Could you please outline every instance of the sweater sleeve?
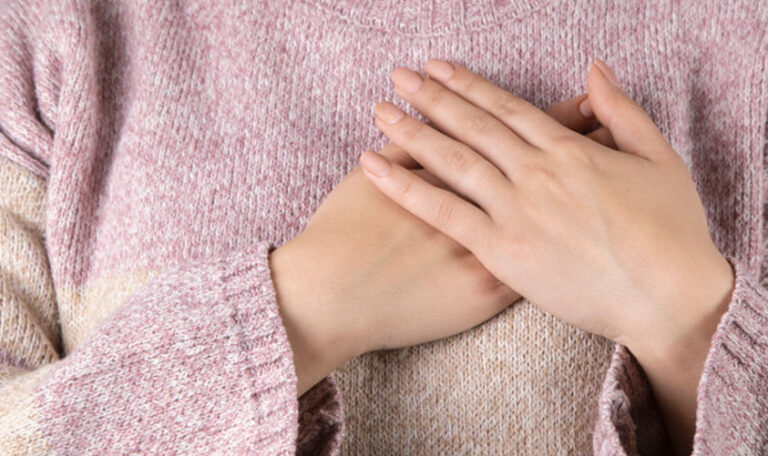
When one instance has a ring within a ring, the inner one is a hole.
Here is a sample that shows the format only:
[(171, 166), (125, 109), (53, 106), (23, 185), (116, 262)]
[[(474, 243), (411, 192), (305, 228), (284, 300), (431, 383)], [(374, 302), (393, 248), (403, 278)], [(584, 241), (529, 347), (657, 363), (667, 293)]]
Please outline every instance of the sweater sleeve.
[[(768, 430), (768, 382), (768, 292), (744, 265), (733, 262), (736, 276), (734, 289), (730, 303), (715, 332), (698, 388), (696, 431), (694, 438), (694, 455), (759, 454), (766, 449)], [(603, 387), (594, 437), (595, 455), (620, 455), (663, 454), (667, 443), (661, 419), (648, 382), (637, 362), (624, 346), (617, 346)]]
[(5, 2), (0, 9), (0, 157), (0, 455), (95, 454), (337, 454), (343, 432), (341, 397), (331, 375), (297, 399), (294, 360), (279, 313), (268, 257), (273, 245), (259, 241), (247, 250), (224, 253), (183, 264), (152, 278), (128, 297), (72, 353), (62, 352), (61, 323), (68, 317), (58, 311), (55, 286), (46, 252), (46, 186), (55, 134), (59, 63), (47, 44), (32, 31), (40, 29), (39, 1)]
[(343, 430), (340, 394), (332, 377), (325, 379), (297, 400), (295, 374), (290, 347), (280, 318), (268, 261), (271, 246), (261, 241), (247, 251), (225, 254), (180, 266), (150, 280), (122, 303), (75, 351), (61, 358), (55, 295), (46, 261), (40, 212), (42, 181), (12, 162), (0, 158), (0, 203), (0, 368), (0, 453), (7, 454), (223, 454), (332, 454), (337, 452)]
[[(697, 412), (693, 451), (693, 455), (761, 454), (768, 448), (768, 324), (768, 243), (763, 246), (760, 271), (751, 270), (744, 264), (729, 258), (735, 273), (734, 290), (726, 312), (721, 319), (712, 340), (697, 391)], [(649, 383), (637, 361), (625, 347), (617, 345), (603, 386), (599, 403), (598, 419), (593, 437), (595, 455), (647, 455), (665, 454), (669, 446), (665, 429)], [(768, 185), (763, 190), (763, 243), (768, 237)], [(768, 182), (768, 138), (766, 138), (764, 160), (763, 183)]]

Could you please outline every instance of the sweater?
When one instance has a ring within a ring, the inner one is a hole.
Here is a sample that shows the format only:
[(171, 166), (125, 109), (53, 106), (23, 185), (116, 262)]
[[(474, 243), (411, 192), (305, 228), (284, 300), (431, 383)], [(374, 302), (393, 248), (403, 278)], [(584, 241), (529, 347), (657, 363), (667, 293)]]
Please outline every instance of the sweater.
[(0, 454), (281, 454), (423, 454), (575, 454), (622, 455), (660, 454), (668, 444), (660, 414), (642, 369), (626, 348), (563, 324), (524, 298), (488, 322), (454, 337), (405, 349), (369, 353), (356, 358), (298, 398), (293, 358), (279, 312), (268, 260), (271, 251), (298, 235), (327, 194), (356, 165), (362, 150), (381, 148), (387, 140), (373, 125), (372, 106), (382, 99), (394, 100), (413, 116), (427, 119), (397, 99), (387, 76), (397, 65), (418, 69), (431, 56), (461, 63), (542, 109), (585, 91), (587, 69), (594, 56), (603, 58), (615, 69), (624, 90), (648, 112), (691, 171), (705, 207), (714, 242), (735, 268), (735, 289), (712, 341), (699, 386), (695, 455), (763, 455), (768, 445), (768, 272), (766, 208), (768, 193), (764, 139), (768, 109), (768, 3), (743, 0), (721, 2), (542, 0), (333, 0), (257, 1), (5, 0), (0, 9)]

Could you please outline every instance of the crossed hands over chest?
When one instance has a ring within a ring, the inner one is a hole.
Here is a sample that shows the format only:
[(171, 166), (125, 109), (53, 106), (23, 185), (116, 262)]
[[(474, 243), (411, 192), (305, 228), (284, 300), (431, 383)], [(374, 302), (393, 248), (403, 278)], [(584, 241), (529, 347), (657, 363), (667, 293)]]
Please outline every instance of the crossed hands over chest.
[(434, 59), (423, 66), (429, 78), (402, 67), (391, 73), (396, 93), (431, 121), (425, 124), (385, 101), (376, 105), (376, 125), (392, 142), (380, 152), (366, 151), (360, 157), (362, 168), (349, 173), (320, 206), (301, 235), (272, 254), (273, 273), (282, 313), (296, 358), (300, 392), (352, 357), (371, 350), (406, 346), (453, 335), (487, 320), (521, 296), (568, 323), (626, 346), (646, 370), (677, 453), (688, 451), (695, 421), (696, 388), (713, 334), (730, 298), (734, 280), (732, 267), (712, 241), (702, 203), (688, 169), (644, 110), (622, 91), (614, 74), (604, 62), (596, 59), (587, 76), (588, 96), (579, 96), (543, 111), (462, 66)]

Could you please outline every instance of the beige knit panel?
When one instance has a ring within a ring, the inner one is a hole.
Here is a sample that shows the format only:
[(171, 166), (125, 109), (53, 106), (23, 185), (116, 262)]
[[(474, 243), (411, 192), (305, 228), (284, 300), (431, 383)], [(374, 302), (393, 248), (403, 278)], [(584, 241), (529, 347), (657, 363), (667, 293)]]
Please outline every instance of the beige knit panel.
[[(46, 182), (5, 157), (0, 156), (0, 312), (0, 347), (30, 362), (30, 368), (54, 360), (61, 354), (71, 353), (93, 330), (105, 318), (139, 287), (159, 271), (137, 271), (91, 283), (85, 289), (63, 286), (54, 291), (44, 240), (45, 230)], [(59, 314), (60, 309), (67, 309), (66, 313)]]
[(44, 236), (46, 203), (45, 199), (46, 185), (45, 181), (5, 157), (0, 156), (0, 211), (15, 215), (20, 221), (33, 230), (40, 236)]
[[(65, 286), (54, 290), (45, 244), (46, 182), (12, 161), (0, 156), (0, 349), (31, 367), (51, 362), (72, 351), (91, 333), (93, 329), (139, 287), (159, 271), (137, 271), (91, 283), (84, 289)], [(60, 309), (68, 309), (66, 314), (59, 314)]]
[(33, 391), (36, 385), (49, 374), (53, 362), (58, 360), (59, 328), (55, 297), (45, 247), (45, 181), (5, 158), (0, 157), (0, 352), (0, 455), (46, 455), (48, 450), (33, 403)]
[(40, 456), (49, 454), (49, 448), (39, 425), (40, 420), (36, 413), (37, 409), (33, 403), (34, 389), (38, 383), (42, 382), (51, 372), (53, 365), (38, 367), (35, 371), (22, 373), (6, 367), (0, 367), (0, 378), (6, 378), (0, 389), (0, 454), (10, 456)]
[(112, 313), (130, 296), (145, 283), (163, 271), (151, 271), (137, 270), (98, 280), (90, 280), (87, 286), (81, 287), (62, 286), (57, 289), (58, 301), (65, 304), (61, 306), (61, 316), (64, 348), (66, 353), (72, 353), (93, 332), (100, 323)]
[(54, 290), (45, 245), (45, 182), (25, 169), (4, 158), (0, 158), (0, 348), (29, 367), (35, 367), (56, 359), (60, 344), (60, 329)]
[(537, 309), (523, 299), (490, 321), (460, 335), (441, 341), (400, 350), (370, 353), (352, 361), (337, 373), (344, 400), (347, 434), (342, 451), (344, 455), (383, 455), (406, 454), (431, 455), (459, 454), (486, 455), (591, 455), (591, 439), (600, 388), (610, 360), (613, 344), (564, 324)]

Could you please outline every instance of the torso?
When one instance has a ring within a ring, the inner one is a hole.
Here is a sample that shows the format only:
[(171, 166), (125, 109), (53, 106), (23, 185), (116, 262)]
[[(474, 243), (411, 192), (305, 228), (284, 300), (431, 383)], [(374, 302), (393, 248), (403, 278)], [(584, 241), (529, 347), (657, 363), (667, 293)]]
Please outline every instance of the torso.
[[(283, 7), (263, 2), (262, 7), (191, 3), (184, 7), (125, 2), (121, 9), (141, 9), (139, 22), (123, 23), (109, 2), (95, 9), (101, 20), (113, 23), (107, 36), (94, 37), (93, 46), (103, 51), (95, 69), (106, 77), (88, 86), (99, 102), (78, 119), (98, 126), (81, 131), (60, 118), (56, 129), (62, 131), (55, 154), (78, 154), (79, 160), (51, 167), (48, 233), (56, 283), (63, 288), (61, 304), (73, 323), (62, 331), (67, 350), (75, 349), (99, 321), (145, 280), (174, 264), (266, 240), (277, 246), (297, 236), (328, 192), (355, 166), (361, 150), (383, 146), (385, 140), (372, 123), (372, 106), (381, 99), (396, 100), (387, 74), (398, 64), (418, 68), (431, 56), (459, 61), (542, 108), (585, 91), (585, 74), (592, 57), (600, 56), (615, 68), (626, 91), (648, 111), (692, 170), (721, 250), (754, 263), (762, 236), (741, 221), (761, 210), (763, 134), (768, 95), (753, 90), (759, 83), (765, 92), (765, 56), (725, 74), (707, 63), (724, 57), (731, 42), (738, 42), (744, 53), (759, 50), (757, 43), (722, 24), (698, 27), (693, 12), (663, 13), (673, 7), (663, 2), (577, 2), (524, 0), (498, 18), (466, 23), (464, 31), (449, 22), (414, 21), (408, 14), (429, 14), (429, 8), (390, 19), (343, 7), (353, 1), (293, 2)], [(613, 344), (562, 324), (523, 300), (487, 323), (458, 336), (413, 348), (368, 354), (351, 362), (337, 373), (345, 403), (347, 434), (344, 451), (348, 454), (588, 454), (598, 395)], [(79, 239), (65, 237), (72, 225), (99, 220), (98, 229)], [(80, 208), (77, 219), (57, 218), (72, 203)], [(62, 99), (75, 100), (75, 88), (62, 81)], [(746, 150), (749, 161), (733, 161), (731, 153)], [(748, 193), (741, 208), (729, 195)], [(382, 32), (398, 23), (405, 24), (396, 32)], [(101, 199), (91, 196), (104, 187)]]

